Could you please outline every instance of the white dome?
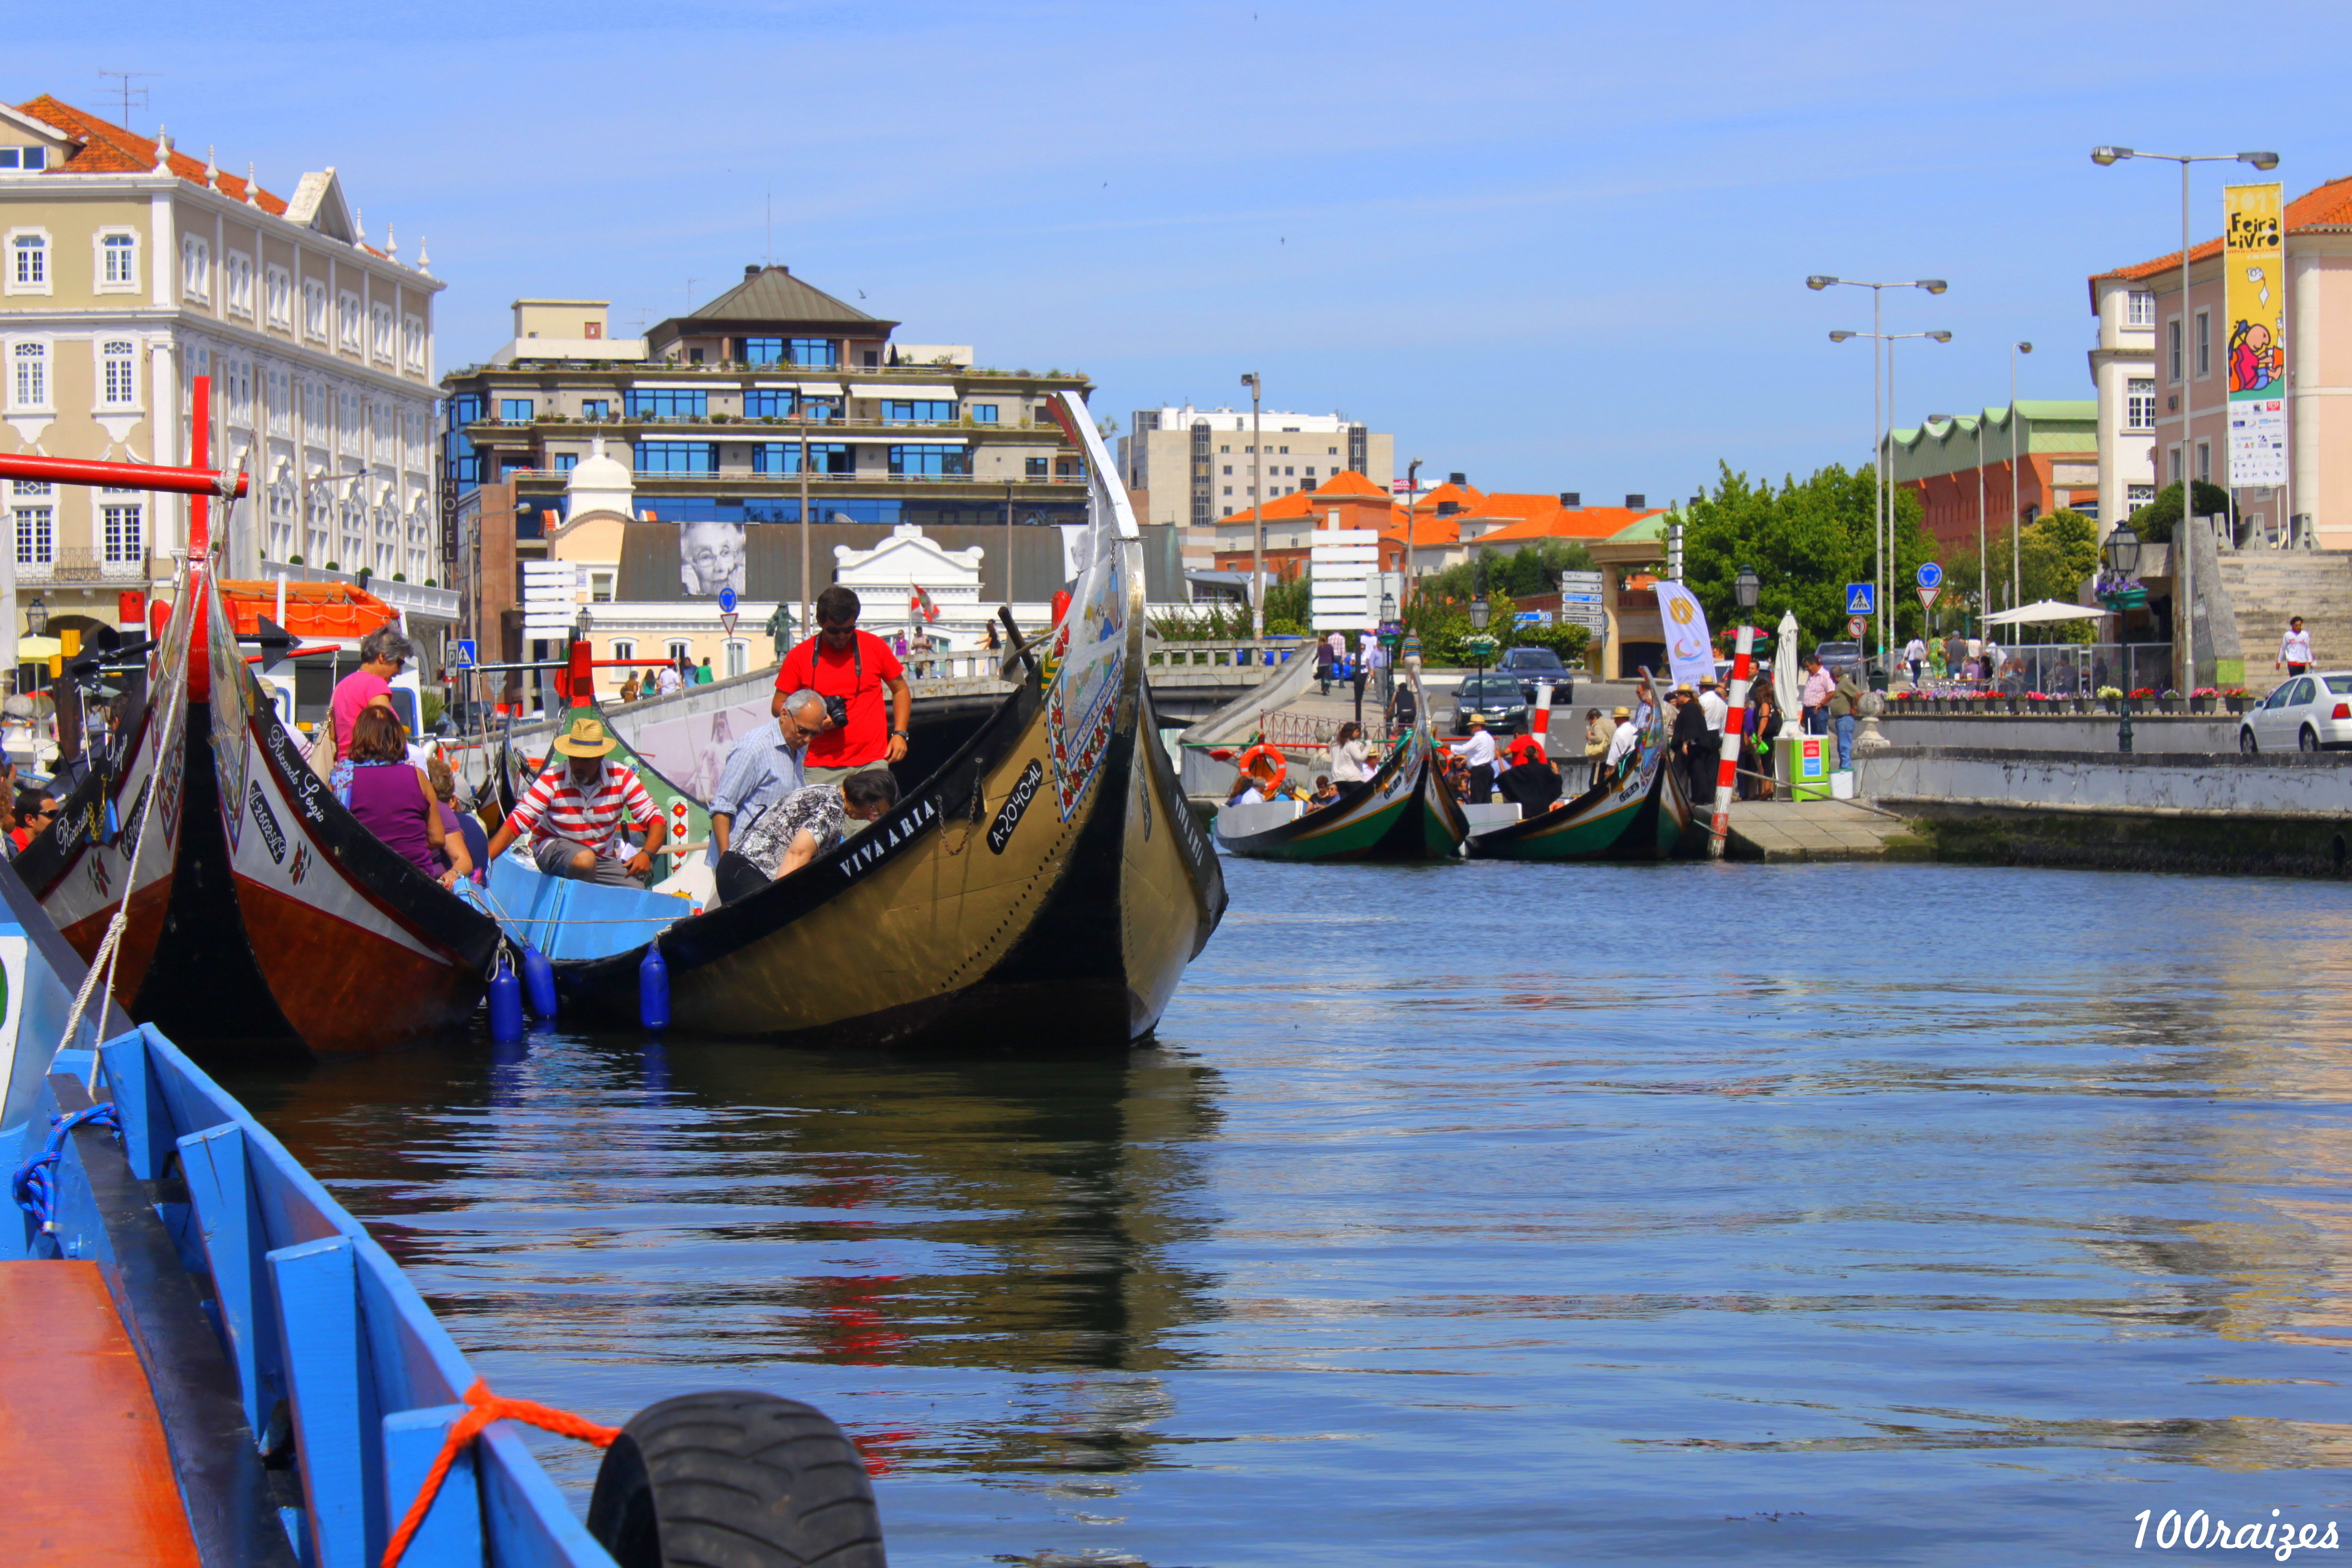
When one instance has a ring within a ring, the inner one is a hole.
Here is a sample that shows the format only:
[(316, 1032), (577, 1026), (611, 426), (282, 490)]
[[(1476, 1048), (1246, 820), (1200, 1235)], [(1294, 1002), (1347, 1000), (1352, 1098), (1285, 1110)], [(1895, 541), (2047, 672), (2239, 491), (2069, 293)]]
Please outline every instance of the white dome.
[(576, 497), (582, 492), (609, 493), (615, 491), (626, 493), (633, 490), (633, 474), (628, 466), (606, 454), (604, 437), (594, 437), (591, 454), (580, 461), (569, 474), (566, 493)]

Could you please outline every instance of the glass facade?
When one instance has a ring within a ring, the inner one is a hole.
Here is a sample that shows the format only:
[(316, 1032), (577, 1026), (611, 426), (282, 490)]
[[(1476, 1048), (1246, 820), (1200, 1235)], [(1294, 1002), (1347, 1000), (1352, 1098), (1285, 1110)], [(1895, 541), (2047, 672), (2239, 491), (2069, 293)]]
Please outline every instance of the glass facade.
[(677, 441), (642, 441), (635, 444), (635, 472), (652, 474), (710, 474), (716, 472), (715, 447), (712, 443)]
[(584, 421), (603, 422), (611, 419), (612, 405), (610, 399), (586, 399), (582, 402), (580, 417)]
[(451, 397), (446, 404), (447, 418), (444, 455), (451, 482), (462, 486), (481, 484), (483, 479), (482, 460), (463, 430), (466, 426), (482, 419), (484, 401), (479, 395), (468, 394)]
[[(767, 442), (752, 447), (752, 468), (756, 475), (798, 475), (800, 442)], [(811, 474), (848, 476), (855, 473), (852, 448), (845, 443), (808, 443)]]
[(885, 423), (954, 423), (957, 417), (957, 405), (952, 401), (886, 400), (883, 406)]
[(834, 368), (839, 365), (838, 343), (829, 339), (793, 339), (788, 342), (789, 363), (795, 366)]
[(994, 404), (973, 404), (967, 406), (968, 416), (975, 423), (994, 424), (999, 422), (999, 405)]
[(934, 478), (968, 477), (971, 471), (969, 451), (962, 447), (928, 445), (894, 445), (888, 448), (889, 473), (895, 477)]
[(530, 423), (535, 417), (535, 400), (527, 398), (504, 398), (499, 403), (499, 418), (503, 423)]
[(626, 393), (626, 416), (633, 419), (662, 418), (699, 420), (708, 417), (708, 393), (700, 390), (665, 389), (633, 390)]

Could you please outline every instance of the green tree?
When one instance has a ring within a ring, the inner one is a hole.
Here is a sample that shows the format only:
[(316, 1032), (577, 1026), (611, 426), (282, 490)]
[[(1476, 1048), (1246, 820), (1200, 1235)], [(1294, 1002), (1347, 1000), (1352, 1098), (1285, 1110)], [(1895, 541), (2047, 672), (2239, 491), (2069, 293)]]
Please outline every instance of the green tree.
[[(1794, 611), (1807, 643), (1845, 635), (1845, 584), (1872, 580), (1875, 523), (1873, 471), (1832, 465), (1800, 481), (1789, 477), (1779, 489), (1723, 467), (1714, 493), (1703, 495), (1684, 512), (1685, 581), (1706, 612), (1711, 627), (1730, 626), (1737, 618), (1733, 580), (1740, 564), (1754, 565), (1762, 580), (1756, 616), (1766, 627), (1775, 626), (1783, 612)], [(1925, 624), (1920, 605), (1908, 591), (1917, 565), (1934, 557), (1933, 541), (1922, 531), (1920, 504), (1911, 492), (1896, 489), (1894, 548), (1895, 634), (1897, 646)]]
[(1475, 563), (1465, 561), (1419, 580), (1419, 591), (1466, 602), (1476, 590), (1476, 572), (1483, 567), (1489, 595), (1499, 593), (1523, 597), (1549, 595), (1558, 590), (1559, 573), (1568, 570), (1592, 570), (1592, 556), (1582, 543), (1563, 540), (1550, 540), (1522, 546), (1507, 557), (1487, 552)]
[[(2182, 486), (2177, 482), (2161, 489), (2151, 502), (2131, 513), (2127, 521), (2143, 541), (2168, 542), (2180, 517)], [(2193, 500), (2196, 516), (2227, 515), (2235, 516), (2228, 490), (2200, 479), (2194, 483)]]

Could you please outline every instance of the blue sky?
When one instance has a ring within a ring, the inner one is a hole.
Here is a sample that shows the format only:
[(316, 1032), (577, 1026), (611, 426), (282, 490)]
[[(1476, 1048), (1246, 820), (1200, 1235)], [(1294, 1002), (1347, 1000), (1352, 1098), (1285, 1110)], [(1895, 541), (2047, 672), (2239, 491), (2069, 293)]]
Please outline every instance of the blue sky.
[[(387, 221), (449, 281), (437, 330), (442, 364), (468, 363), (508, 337), (508, 302), (522, 293), (612, 298), (616, 329), (681, 311), (766, 256), (902, 327), (907, 341), (972, 342), (985, 363), (1085, 369), (1099, 412), (1235, 398), (1241, 372), (1261, 370), (1273, 405), (1345, 413), (1398, 435), (1398, 454), (1490, 488), (1675, 497), (1711, 480), (1718, 458), (1770, 476), (1867, 454), (1869, 353), (1826, 331), (1868, 325), (1865, 293), (1806, 291), (1805, 274), (1950, 279), (1949, 294), (1891, 296), (1891, 329), (1949, 328), (1953, 343), (1904, 349), (1899, 419), (2006, 399), (2008, 342), (2032, 339), (2023, 396), (2089, 396), (2086, 274), (2177, 246), (2177, 181), (2167, 165), (2093, 166), (2095, 142), (2202, 152), (2274, 147), (2291, 195), (2352, 170), (2339, 68), (2352, 50), (2352, 7), (2179, 5), (824, 5), (394, 4), (365, 7), (34, 7), (13, 20), (0, 88), (16, 103), (45, 91), (100, 110), (102, 68), (150, 69), (152, 103), (131, 118), (284, 193), (302, 170), (335, 163), (377, 239)], [(2228, 76), (2231, 43), (2267, 24), (2273, 75)], [(2218, 231), (2221, 172), (2199, 175), (2200, 237)]]

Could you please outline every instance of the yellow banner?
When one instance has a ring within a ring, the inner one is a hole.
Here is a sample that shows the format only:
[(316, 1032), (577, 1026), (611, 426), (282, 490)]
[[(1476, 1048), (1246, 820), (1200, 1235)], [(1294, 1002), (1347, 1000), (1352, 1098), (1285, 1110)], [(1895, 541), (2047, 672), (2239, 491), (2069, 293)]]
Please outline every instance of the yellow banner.
[(2231, 186), (2225, 190), (2224, 269), (2229, 403), (2229, 484), (2234, 487), (2283, 485), (2286, 482), (2285, 350), (2282, 184)]

